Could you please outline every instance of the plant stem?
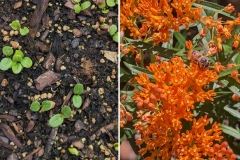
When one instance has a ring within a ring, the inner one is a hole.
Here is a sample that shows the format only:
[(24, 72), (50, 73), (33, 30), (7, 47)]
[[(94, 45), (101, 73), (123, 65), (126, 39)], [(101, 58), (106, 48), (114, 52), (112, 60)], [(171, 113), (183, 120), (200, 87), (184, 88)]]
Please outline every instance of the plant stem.
[(224, 63), (223, 61), (223, 65), (226, 65), (237, 52), (238, 50), (238, 48), (236, 48), (227, 59)]

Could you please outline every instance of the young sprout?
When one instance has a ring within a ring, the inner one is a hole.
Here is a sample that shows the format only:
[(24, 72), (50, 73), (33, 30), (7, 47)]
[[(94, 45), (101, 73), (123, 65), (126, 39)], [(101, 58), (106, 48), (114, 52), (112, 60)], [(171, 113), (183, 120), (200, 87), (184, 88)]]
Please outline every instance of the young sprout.
[(88, 1), (86, 1), (80, 4), (80, 1), (82, 0), (74, 0), (77, 4), (74, 5), (74, 9), (75, 13), (79, 14), (80, 12), (90, 7), (91, 3)]
[(30, 68), (32, 65), (32, 60), (28, 57), (24, 57), (24, 55), (22, 51), (20, 50), (15, 50), (15, 53), (12, 48), (13, 47), (8, 46), (4, 46), (2, 50), (3, 54), (7, 56), (11, 56), (13, 53), (13, 55), (12, 59), (8, 57), (4, 58), (0, 61), (0, 69), (4, 71), (9, 70), (7, 69), (12, 68), (13, 73), (17, 74), (20, 73), (24, 66), (26, 68)]
[(20, 22), (17, 20), (16, 20), (12, 21), (12, 23), (10, 25), (13, 30), (15, 30), (19, 31), (22, 36), (24, 36), (29, 33), (29, 29), (26, 27), (21, 28)]
[(114, 23), (113, 26), (112, 24), (108, 30), (109, 33), (112, 37), (114, 41), (118, 43), (118, 34), (117, 30), (119, 29), (117, 27)]
[(84, 89), (82, 84), (76, 84), (74, 87), (73, 91), (74, 93), (74, 97), (73, 95), (72, 100), (74, 107), (79, 108), (81, 107), (82, 103), (82, 97), (80, 96), (83, 92)]

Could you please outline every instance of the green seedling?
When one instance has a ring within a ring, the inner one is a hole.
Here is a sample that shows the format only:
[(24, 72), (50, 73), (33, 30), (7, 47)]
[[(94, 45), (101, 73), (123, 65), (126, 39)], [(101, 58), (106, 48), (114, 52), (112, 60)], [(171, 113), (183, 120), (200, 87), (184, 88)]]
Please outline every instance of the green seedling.
[[(45, 100), (41, 103), (43, 104), (41, 104), (37, 101), (32, 102), (31, 107), (30, 105), (30, 110), (32, 110), (34, 112), (38, 112), (40, 110), (40, 112), (48, 111), (48, 110), (52, 109), (55, 105), (55, 103), (53, 101)], [(41, 111), (40, 109), (41, 108)]]
[[(23, 68), (30, 68), (32, 65), (32, 60), (28, 57), (24, 57), (24, 55), (22, 51), (20, 50), (15, 50), (15, 53), (12, 48), (13, 47), (8, 46), (4, 46), (2, 50), (3, 54), (7, 56), (9, 57), (4, 58), (0, 61), (0, 69), (4, 71), (9, 70), (7, 69), (12, 68), (13, 73), (17, 74), (20, 73)], [(10, 56), (13, 55), (13, 57), (11, 58), (8, 56)]]
[(80, 12), (90, 7), (91, 5), (90, 1), (86, 1), (80, 4), (81, 0), (74, 0), (77, 4), (74, 5), (74, 9), (75, 13), (79, 14)]
[(73, 148), (68, 148), (68, 151), (73, 155), (79, 156), (77, 155), (79, 155), (79, 151), (75, 148), (71, 147)]
[(108, 30), (109, 33), (112, 37), (114, 41), (118, 43), (118, 34), (117, 30), (119, 29), (117, 27), (114, 23), (113, 26), (112, 24)]
[(113, 145), (115, 150), (118, 151), (118, 143), (114, 143), (114, 145)]
[(20, 22), (17, 20), (16, 20), (12, 21), (12, 23), (10, 25), (13, 30), (18, 30), (22, 36), (24, 36), (29, 33), (29, 29), (26, 27), (21, 28)]
[(81, 84), (76, 84), (74, 87), (73, 91), (74, 95), (72, 98), (72, 100), (74, 107), (79, 108), (81, 107), (82, 103), (82, 97), (80, 95), (83, 93), (84, 89), (83, 85)]
[(49, 125), (54, 128), (60, 126), (63, 122), (65, 117), (66, 118), (70, 118), (72, 114), (71, 108), (69, 106), (65, 106), (61, 109), (61, 113), (59, 114), (57, 114), (52, 117), (51, 118), (49, 121)]
[(118, 5), (118, 0), (106, 0), (106, 2), (109, 7), (114, 7), (117, 3)]
[(104, 3), (99, 5), (98, 6), (100, 10), (101, 8), (101, 12), (105, 14), (107, 14), (109, 11), (110, 10), (106, 8), (106, 3)]

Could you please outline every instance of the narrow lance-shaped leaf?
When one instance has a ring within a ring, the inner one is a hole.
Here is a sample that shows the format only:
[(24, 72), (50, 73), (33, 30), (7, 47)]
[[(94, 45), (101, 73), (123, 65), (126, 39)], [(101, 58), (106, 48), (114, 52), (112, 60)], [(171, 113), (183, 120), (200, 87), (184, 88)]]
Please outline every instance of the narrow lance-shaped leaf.
[(231, 68), (228, 68), (219, 73), (218, 75), (219, 79), (221, 77), (223, 77), (230, 74), (235, 71), (239, 69), (240, 69), (240, 64)]
[(237, 130), (229, 126), (221, 124), (222, 132), (223, 132), (231, 136), (232, 136), (237, 139), (240, 139), (240, 132)]
[(240, 119), (240, 112), (238, 110), (234, 110), (234, 109), (228, 107), (224, 107), (224, 111), (225, 110), (235, 117), (239, 119)]

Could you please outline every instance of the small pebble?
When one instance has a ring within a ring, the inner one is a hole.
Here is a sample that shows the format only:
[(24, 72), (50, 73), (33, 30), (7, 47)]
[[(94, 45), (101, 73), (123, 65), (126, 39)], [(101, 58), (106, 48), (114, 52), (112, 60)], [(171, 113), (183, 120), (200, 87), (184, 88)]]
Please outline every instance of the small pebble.
[(8, 84), (8, 80), (7, 79), (3, 79), (1, 83), (2, 88), (3, 87), (6, 87)]
[(75, 38), (72, 42), (71, 44), (72, 48), (76, 48), (79, 44), (80, 42), (80, 38)]
[(61, 70), (66, 70), (66, 67), (65, 66), (61, 66), (60, 69)]
[(100, 60), (100, 63), (105, 63), (105, 61), (102, 57)]

